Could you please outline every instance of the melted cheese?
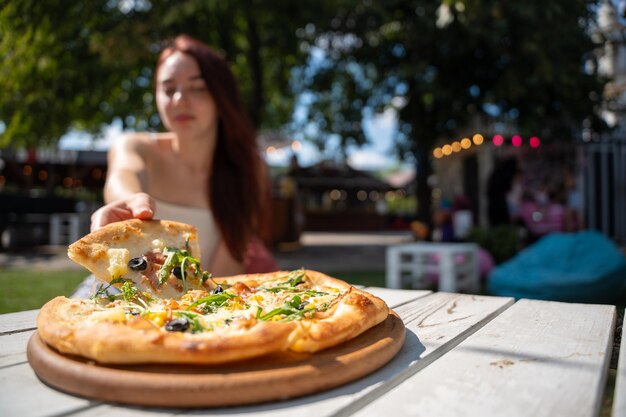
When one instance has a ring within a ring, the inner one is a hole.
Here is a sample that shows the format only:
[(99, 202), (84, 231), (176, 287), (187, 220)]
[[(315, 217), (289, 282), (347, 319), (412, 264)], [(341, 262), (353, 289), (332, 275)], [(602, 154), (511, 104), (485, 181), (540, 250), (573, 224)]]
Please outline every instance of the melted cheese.
[[(259, 288), (257, 292), (248, 293), (229, 299), (222, 305), (211, 310), (206, 314), (198, 314), (205, 307), (201, 304), (195, 309), (187, 310), (193, 301), (209, 296), (206, 291), (191, 290), (179, 300), (159, 298), (152, 299), (147, 310), (142, 311), (142, 316), (150, 321), (163, 330), (168, 321), (183, 314), (188, 315), (199, 322), (204, 331), (240, 331), (239, 327), (230, 328), (229, 324), (234, 321), (255, 319), (261, 307), (260, 315), (264, 315), (292, 300), (297, 296), (306, 304), (302, 307), (304, 311), (317, 310), (324, 310), (327, 305), (342, 294), (341, 290), (329, 287), (320, 287), (312, 290), (324, 293), (320, 295), (314, 294), (306, 294), (305, 289), (289, 288), (297, 291), (269, 291)], [(137, 310), (138, 304), (119, 300), (111, 304), (111, 307), (95, 314), (93, 319), (99, 321), (126, 321), (127, 317), (124, 311), (130, 309)], [(279, 314), (268, 319), (268, 321), (280, 321), (286, 316)], [(285, 284), (277, 281), (273, 286), (282, 286)], [(118, 255), (116, 259), (123, 259), (124, 253)], [(236, 295), (227, 290), (229, 294)]]
[(109, 262), (109, 266), (107, 270), (112, 278), (116, 278), (120, 277), (124, 275), (128, 272), (128, 263), (130, 260), (130, 253), (128, 249), (122, 248), (112, 248), (107, 250), (107, 257)]
[(99, 311), (94, 311), (89, 317), (92, 321), (99, 322), (105, 321), (112, 322), (125, 322), (127, 318), (125, 312), (124, 308), (112, 308)]
[(155, 239), (152, 241), (152, 245), (154, 249), (158, 249), (161, 250), (165, 249), (165, 243), (160, 239)]

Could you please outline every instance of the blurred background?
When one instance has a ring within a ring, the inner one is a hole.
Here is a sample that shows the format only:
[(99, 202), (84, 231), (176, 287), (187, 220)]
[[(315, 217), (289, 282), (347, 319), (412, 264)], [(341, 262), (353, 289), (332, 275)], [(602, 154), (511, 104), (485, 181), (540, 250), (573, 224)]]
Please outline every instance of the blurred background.
[[(481, 273), (486, 281), (490, 271), (551, 234), (596, 230), (621, 253), (626, 241), (626, 10), (624, 1), (563, 0), (511, 2), (492, 0), (386, 0), (215, 1), (99, 0), (77, 2), (12, 0), (0, 7), (0, 288), (4, 299), (1, 312), (38, 307), (54, 294), (70, 291), (86, 274), (65, 262), (64, 247), (88, 232), (90, 214), (100, 206), (107, 168), (106, 150), (122, 131), (163, 129), (154, 104), (152, 81), (156, 56), (168, 39), (185, 32), (217, 48), (232, 65), (248, 109), (258, 129), (260, 149), (271, 169), (274, 214), (273, 249), (282, 268), (315, 267), (359, 284), (385, 286), (385, 249), (390, 245), (413, 242), (476, 242), (482, 249)], [(26, 302), (35, 287), (51, 285), (41, 297)], [(53, 279), (42, 276), (41, 271), (59, 275)]]

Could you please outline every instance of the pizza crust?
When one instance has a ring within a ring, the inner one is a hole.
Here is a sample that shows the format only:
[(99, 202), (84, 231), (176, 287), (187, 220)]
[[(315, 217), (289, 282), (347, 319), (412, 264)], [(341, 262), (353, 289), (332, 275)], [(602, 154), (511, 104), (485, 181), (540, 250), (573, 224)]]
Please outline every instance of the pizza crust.
[(120, 322), (93, 322), (88, 319), (97, 309), (87, 301), (62, 297), (57, 297), (43, 307), (37, 319), (38, 333), (44, 341), (63, 353), (82, 356), (103, 363), (114, 364), (159, 363), (215, 364), (246, 359), (286, 349), (291, 334), (296, 326), (296, 322), (287, 322), (259, 323), (249, 329), (225, 329), (207, 333), (194, 334), (175, 332), (165, 332), (156, 328), (152, 329), (137, 329)]
[(308, 352), (312, 353), (342, 343), (355, 337), (386, 319), (389, 313), (389, 309), (383, 300), (371, 294), (351, 286), (344, 282), (315, 271), (307, 270), (306, 274), (310, 277), (311, 281), (320, 285), (349, 287), (346, 293), (340, 298), (326, 311), (316, 313), (313, 319), (305, 319), (300, 322), (299, 334), (288, 349), (299, 352)]

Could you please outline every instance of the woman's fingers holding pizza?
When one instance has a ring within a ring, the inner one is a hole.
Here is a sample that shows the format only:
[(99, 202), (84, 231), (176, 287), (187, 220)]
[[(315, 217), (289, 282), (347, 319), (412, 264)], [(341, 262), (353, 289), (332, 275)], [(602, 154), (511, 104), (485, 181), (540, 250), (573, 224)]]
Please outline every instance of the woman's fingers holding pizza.
[(131, 219), (133, 218), (132, 213), (124, 203), (120, 202), (116, 202), (105, 205), (93, 213), (91, 217), (91, 232), (95, 231), (108, 224), (119, 221)]
[(148, 194), (142, 193), (137, 193), (131, 197), (108, 204), (97, 210), (91, 217), (91, 231), (94, 231), (110, 223), (135, 218), (144, 220), (148, 220), (153, 218), (155, 210), (155, 205), (154, 201)]
[(147, 220), (152, 219), (156, 210), (154, 199), (145, 193), (137, 193), (128, 199), (127, 206), (132, 213), (132, 217), (138, 219)]

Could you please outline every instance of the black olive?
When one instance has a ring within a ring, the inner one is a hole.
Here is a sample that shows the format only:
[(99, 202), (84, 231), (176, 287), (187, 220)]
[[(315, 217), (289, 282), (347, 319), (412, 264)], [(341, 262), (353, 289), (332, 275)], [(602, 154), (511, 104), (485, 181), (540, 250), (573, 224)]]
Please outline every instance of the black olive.
[(130, 314), (134, 316), (138, 315), (141, 313), (137, 310), (133, 309), (129, 311)]
[(223, 292), (223, 288), (222, 287), (218, 285), (213, 291), (213, 294), (219, 294)]
[(128, 266), (131, 270), (136, 271), (142, 271), (146, 270), (148, 265), (146, 259), (142, 257), (132, 258), (128, 263)]
[(181, 267), (174, 267), (171, 272), (176, 278), (181, 279), (182, 279), (182, 276)]
[(298, 305), (297, 309), (299, 310), (303, 310), (305, 306), (309, 304), (309, 302), (307, 301), (306, 301), (302, 302), (302, 303)]
[(165, 326), (165, 330), (172, 332), (182, 332), (186, 331), (189, 327), (189, 322), (186, 318), (182, 317), (178, 318), (176, 318), (168, 322)]

